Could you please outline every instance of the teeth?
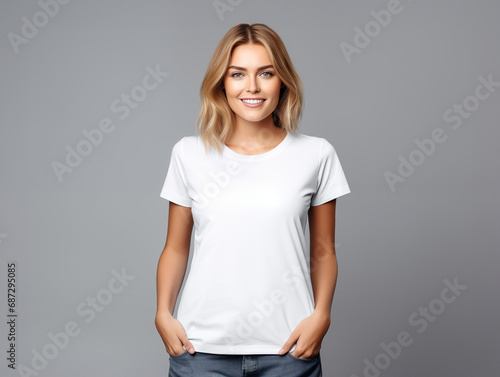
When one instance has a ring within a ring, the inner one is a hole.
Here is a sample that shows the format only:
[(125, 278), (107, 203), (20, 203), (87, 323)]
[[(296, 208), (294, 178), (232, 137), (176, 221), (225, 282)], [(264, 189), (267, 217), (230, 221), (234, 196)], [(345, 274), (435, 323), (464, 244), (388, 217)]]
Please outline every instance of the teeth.
[(251, 104), (255, 104), (263, 102), (263, 100), (242, 100), (243, 102)]

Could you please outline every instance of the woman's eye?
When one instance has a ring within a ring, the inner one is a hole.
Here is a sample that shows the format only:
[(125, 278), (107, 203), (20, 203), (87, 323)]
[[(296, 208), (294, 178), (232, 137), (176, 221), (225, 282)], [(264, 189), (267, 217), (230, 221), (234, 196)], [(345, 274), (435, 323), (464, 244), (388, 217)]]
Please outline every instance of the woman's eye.
[[(271, 77), (275, 75), (271, 72), (270, 72), (267, 71), (262, 73), (263, 77)], [(231, 74), (231, 78), (232, 77), (238, 78), (242, 76), (242, 73), (238, 72), (235, 72)]]

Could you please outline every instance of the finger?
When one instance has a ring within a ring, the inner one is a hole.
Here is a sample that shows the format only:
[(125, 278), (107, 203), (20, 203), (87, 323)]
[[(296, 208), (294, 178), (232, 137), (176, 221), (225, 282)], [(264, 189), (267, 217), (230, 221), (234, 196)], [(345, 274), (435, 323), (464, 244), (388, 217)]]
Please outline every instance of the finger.
[(278, 353), (281, 355), (282, 355), (288, 352), (293, 345), (297, 341), (298, 337), (299, 336), (295, 336), (292, 334), (287, 341), (286, 341), (281, 349)]
[(181, 344), (179, 348), (179, 350), (169, 347), (166, 347), (166, 350), (168, 354), (173, 355), (179, 355), (184, 352), (184, 349)]
[(195, 351), (194, 347), (190, 341), (189, 340), (186, 334), (181, 337), (181, 340), (184, 346), (189, 353), (193, 354)]

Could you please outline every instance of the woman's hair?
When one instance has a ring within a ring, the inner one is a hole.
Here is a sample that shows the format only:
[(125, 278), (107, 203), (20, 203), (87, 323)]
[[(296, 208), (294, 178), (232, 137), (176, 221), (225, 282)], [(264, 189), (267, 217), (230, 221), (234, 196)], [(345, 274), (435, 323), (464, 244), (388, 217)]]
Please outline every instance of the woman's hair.
[(224, 36), (218, 44), (210, 61), (200, 89), (201, 104), (202, 106), (196, 122), (198, 132), (202, 139), (207, 152), (211, 145), (220, 153), (222, 153), (223, 145), (232, 134), (235, 117), (233, 112), (228, 103), (223, 87), (224, 77), (227, 71), (232, 53), (235, 47), (244, 44), (258, 44), (265, 47), (278, 76), (282, 82), (278, 104), (272, 115), (273, 121), (276, 126), (293, 134), (298, 127), (298, 123), (301, 117), (303, 102), (303, 96), (302, 83), (294, 68), (283, 42), (276, 32), (264, 24), (240, 24), (231, 28)]

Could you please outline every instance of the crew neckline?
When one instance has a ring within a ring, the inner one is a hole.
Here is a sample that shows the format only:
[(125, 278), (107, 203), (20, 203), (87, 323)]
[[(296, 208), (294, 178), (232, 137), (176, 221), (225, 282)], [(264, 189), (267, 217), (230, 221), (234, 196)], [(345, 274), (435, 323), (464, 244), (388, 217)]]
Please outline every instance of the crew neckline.
[(269, 158), (275, 155), (281, 151), (290, 141), (291, 137), (290, 133), (287, 130), (285, 137), (277, 146), (270, 150), (266, 152), (260, 154), (250, 155), (241, 154), (235, 151), (223, 144), (223, 154), (228, 157), (239, 160), (246, 161), (257, 161)]

